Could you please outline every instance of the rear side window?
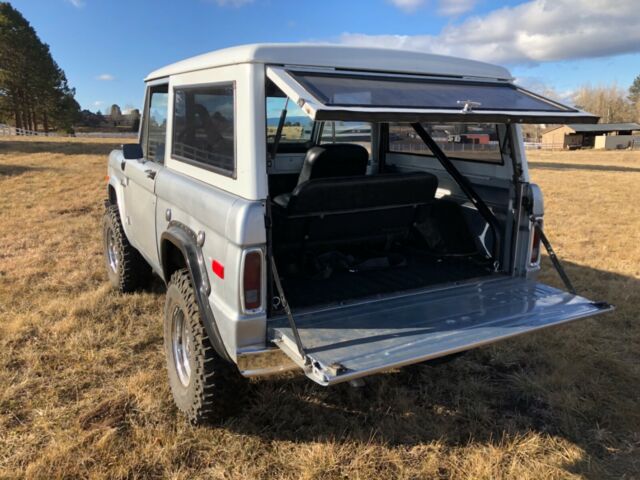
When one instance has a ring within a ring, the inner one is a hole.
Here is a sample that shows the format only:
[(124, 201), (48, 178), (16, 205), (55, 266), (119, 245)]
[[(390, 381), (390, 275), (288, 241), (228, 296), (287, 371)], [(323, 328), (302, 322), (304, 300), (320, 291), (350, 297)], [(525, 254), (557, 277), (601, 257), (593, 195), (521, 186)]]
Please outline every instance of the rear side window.
[(234, 83), (196, 87), (174, 88), (174, 104), (172, 156), (179, 159), (227, 176), (235, 176), (235, 114)]
[[(440, 123), (436, 124), (422, 124), (433, 139), (449, 158), (461, 160), (499, 164), (503, 164), (497, 125), (493, 124), (469, 123)], [(433, 154), (416, 133), (410, 124), (397, 123), (389, 125), (388, 151), (392, 153), (398, 153), (427, 156), (433, 156)]]

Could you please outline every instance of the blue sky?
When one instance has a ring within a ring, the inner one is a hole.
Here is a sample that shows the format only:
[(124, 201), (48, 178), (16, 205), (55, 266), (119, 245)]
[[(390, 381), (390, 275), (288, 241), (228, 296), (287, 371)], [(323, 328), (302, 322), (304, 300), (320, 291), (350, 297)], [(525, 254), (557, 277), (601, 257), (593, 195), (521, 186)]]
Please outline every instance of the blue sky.
[(105, 111), (112, 103), (140, 108), (143, 92), (143, 78), (154, 69), (196, 54), (238, 44), (260, 42), (326, 42), (394, 47), (462, 56), (506, 65), (523, 85), (538, 91), (551, 88), (566, 99), (579, 85), (616, 83), (625, 90), (640, 72), (640, 11), (635, 0), (618, 0), (612, 9), (606, 0), (539, 0), (517, 1), (475, 0), (320, 0), (11, 0), (30, 22), (44, 41), (50, 45), (54, 58), (65, 71), (70, 83), (77, 91), (77, 99), (83, 108)]

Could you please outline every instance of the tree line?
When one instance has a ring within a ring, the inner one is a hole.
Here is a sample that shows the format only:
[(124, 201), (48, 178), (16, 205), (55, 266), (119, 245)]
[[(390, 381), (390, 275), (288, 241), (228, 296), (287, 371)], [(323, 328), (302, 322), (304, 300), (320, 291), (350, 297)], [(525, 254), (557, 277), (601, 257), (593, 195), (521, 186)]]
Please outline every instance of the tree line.
[(573, 99), (576, 106), (593, 114), (600, 116), (600, 123), (640, 122), (640, 75), (638, 75), (627, 91), (615, 84), (603, 86), (596, 86), (586, 85), (579, 88), (574, 94)]
[(48, 45), (42, 42), (33, 28), (20, 12), (14, 8), (7, 2), (0, 2), (0, 122), (11, 123), (16, 127), (36, 131), (64, 130), (70, 131), (79, 117), (80, 108), (75, 99), (75, 90), (69, 86), (64, 72), (53, 59)]

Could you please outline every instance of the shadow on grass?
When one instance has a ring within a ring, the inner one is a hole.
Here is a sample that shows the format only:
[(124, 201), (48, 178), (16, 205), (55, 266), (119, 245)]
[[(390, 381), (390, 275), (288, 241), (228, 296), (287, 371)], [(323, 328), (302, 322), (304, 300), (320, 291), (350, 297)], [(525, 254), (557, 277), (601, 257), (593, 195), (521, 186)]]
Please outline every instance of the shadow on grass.
[(0, 177), (7, 176), (16, 176), (21, 175), (28, 172), (35, 172), (48, 170), (48, 168), (44, 167), (31, 166), (8, 164), (0, 164)]
[(600, 171), (621, 172), (640, 173), (640, 168), (611, 165), (610, 166), (606, 165), (584, 164), (552, 162), (542, 162), (530, 161), (528, 163), (529, 167), (537, 169), (568, 170), (583, 170)]
[(28, 141), (4, 141), (0, 142), (0, 154), (5, 154), (18, 153), (23, 154), (46, 153), (69, 155), (108, 155), (113, 149), (117, 149), (123, 143), (132, 143), (136, 140), (123, 138), (121, 143), (113, 143), (96, 141), (86, 142), (60, 142), (38, 141), (26, 142)]
[[(252, 382), (252, 393), (241, 415), (220, 425), (240, 434), (258, 436), (268, 441), (281, 440), (296, 442), (337, 442), (350, 441), (391, 445), (411, 445), (440, 442), (452, 447), (462, 447), (471, 442), (499, 446), (504, 438), (515, 440), (533, 432), (565, 438), (585, 451), (586, 456), (564, 467), (588, 478), (623, 475), (633, 463), (632, 454), (612, 454), (632, 440), (638, 417), (628, 423), (623, 411), (639, 407), (630, 387), (638, 381), (632, 373), (605, 380), (602, 371), (621, 372), (606, 354), (598, 358), (589, 358), (592, 346), (610, 342), (623, 307), (617, 313), (557, 328), (550, 334), (533, 334), (525, 341), (509, 340), (496, 347), (487, 347), (471, 351), (461, 357), (439, 365), (427, 363), (368, 378), (364, 387), (356, 388), (343, 384), (328, 388), (319, 386), (302, 376), (256, 380)], [(567, 269), (582, 294), (593, 300), (607, 300), (613, 303), (624, 298), (604, 298), (609, 292), (640, 291), (639, 280), (568, 263)], [(615, 437), (603, 442), (598, 431), (601, 424), (615, 432)], [(621, 346), (609, 343), (602, 351), (615, 351)], [(546, 279), (560, 287), (547, 268)], [(567, 365), (574, 370), (566, 378), (557, 373), (567, 371)], [(569, 400), (560, 401), (558, 388)]]

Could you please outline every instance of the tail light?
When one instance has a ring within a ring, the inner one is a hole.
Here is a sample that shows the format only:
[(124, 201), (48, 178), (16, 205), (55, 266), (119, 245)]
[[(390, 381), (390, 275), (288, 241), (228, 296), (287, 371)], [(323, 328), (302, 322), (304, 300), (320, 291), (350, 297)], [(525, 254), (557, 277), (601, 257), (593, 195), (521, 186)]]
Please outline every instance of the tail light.
[(534, 224), (532, 231), (531, 247), (530, 256), (530, 265), (537, 265), (540, 259), (540, 246), (541, 240), (540, 235), (541, 221), (537, 226)]
[(262, 303), (262, 251), (258, 249), (254, 250), (245, 251), (243, 265), (243, 289), (242, 293), (243, 307), (245, 312), (261, 309)]

